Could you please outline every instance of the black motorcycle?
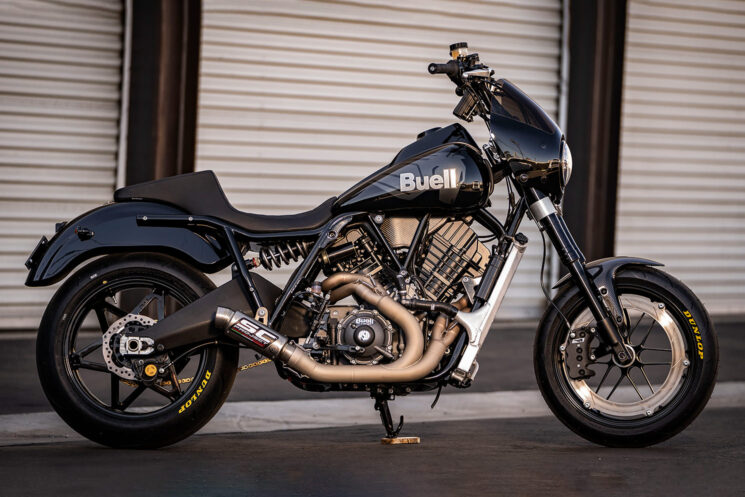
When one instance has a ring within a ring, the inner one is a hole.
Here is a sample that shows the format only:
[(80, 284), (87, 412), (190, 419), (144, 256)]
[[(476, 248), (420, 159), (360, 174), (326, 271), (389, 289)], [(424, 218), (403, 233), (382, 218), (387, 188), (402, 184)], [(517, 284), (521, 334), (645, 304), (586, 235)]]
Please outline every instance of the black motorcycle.
[[(393, 423), (387, 403), (395, 396), (452, 386), (466, 389), (478, 372), (477, 357), (529, 241), (518, 229), (526, 213), (550, 239), (567, 271), (540, 322), (535, 339), (534, 368), (540, 390), (555, 415), (579, 436), (607, 446), (644, 446), (660, 442), (683, 430), (703, 409), (713, 389), (718, 365), (717, 338), (705, 307), (683, 283), (654, 267), (662, 264), (641, 258), (619, 257), (586, 262), (561, 216), (560, 204), (572, 170), (572, 157), (561, 130), (537, 104), (508, 81), (491, 77), (495, 73), (462, 43), (451, 46), (451, 61), (429, 65), (429, 73), (448, 75), (461, 98), (453, 113), (465, 121), (483, 117), (492, 138), (482, 149), (459, 123), (424, 131), (388, 164), (346, 192), (305, 213), (266, 217), (233, 209), (211, 170), (124, 187), (114, 193), (114, 202), (57, 225), (53, 239), (43, 237), (27, 261), (29, 286), (45, 286), (59, 281), (81, 263), (94, 259), (70, 276), (51, 299), (41, 322), (37, 344), (37, 364), (43, 388), (53, 407), (70, 426), (93, 441), (114, 447), (159, 447), (182, 440), (206, 424), (226, 399), (238, 370), (239, 348), (251, 348), (264, 358), (243, 368), (273, 362), (280, 377), (310, 391), (367, 391), (375, 401), (389, 439), (395, 440), (402, 425)], [(270, 269), (301, 260), (283, 290), (251, 270), (260, 266)], [(507, 182), (509, 210), (503, 223), (487, 210), (495, 183)], [(232, 280), (216, 289), (205, 275), (232, 266)], [(488, 239), (473, 232), (474, 222), (490, 233)]]

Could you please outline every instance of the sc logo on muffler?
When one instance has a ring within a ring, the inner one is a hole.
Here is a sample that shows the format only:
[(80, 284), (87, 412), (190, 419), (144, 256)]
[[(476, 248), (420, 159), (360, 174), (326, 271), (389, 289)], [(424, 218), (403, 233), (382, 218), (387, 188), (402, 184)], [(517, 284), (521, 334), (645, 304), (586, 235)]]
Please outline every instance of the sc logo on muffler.
[(257, 323), (244, 318), (238, 321), (228, 330), (240, 337), (253, 343), (260, 348), (264, 348), (273, 343), (278, 337), (276, 334), (262, 327)]

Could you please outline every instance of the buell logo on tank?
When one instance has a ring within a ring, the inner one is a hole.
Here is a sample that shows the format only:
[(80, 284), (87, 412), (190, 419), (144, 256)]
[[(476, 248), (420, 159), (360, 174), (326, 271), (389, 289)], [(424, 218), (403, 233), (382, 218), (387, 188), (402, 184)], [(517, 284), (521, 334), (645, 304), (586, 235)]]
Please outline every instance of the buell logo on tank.
[(433, 189), (454, 189), (459, 187), (457, 170), (454, 168), (443, 169), (443, 175), (435, 174), (428, 176), (418, 176), (413, 173), (403, 173), (399, 175), (400, 183), (400, 192), (419, 191), (423, 191)]
[(264, 348), (274, 342), (278, 337), (274, 334), (257, 326), (246, 319), (242, 319), (233, 325), (230, 329), (230, 331), (247, 339), (259, 346), (259, 347)]

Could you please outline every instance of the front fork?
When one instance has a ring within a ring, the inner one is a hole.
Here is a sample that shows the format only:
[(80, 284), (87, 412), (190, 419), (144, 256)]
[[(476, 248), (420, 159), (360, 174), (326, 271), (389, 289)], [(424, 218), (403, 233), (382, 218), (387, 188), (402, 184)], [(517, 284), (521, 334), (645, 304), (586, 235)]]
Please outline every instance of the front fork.
[(585, 259), (564, 221), (557, 211), (552, 201), (540, 191), (530, 188), (525, 191), (531, 215), (540, 228), (547, 233), (560, 258), (561, 262), (568, 270), (573, 280), (585, 297), (593, 316), (597, 322), (599, 336), (612, 352), (619, 364), (625, 364), (631, 360), (622, 337), (628, 326), (624, 313), (612, 284), (599, 288), (588, 273), (585, 264)]

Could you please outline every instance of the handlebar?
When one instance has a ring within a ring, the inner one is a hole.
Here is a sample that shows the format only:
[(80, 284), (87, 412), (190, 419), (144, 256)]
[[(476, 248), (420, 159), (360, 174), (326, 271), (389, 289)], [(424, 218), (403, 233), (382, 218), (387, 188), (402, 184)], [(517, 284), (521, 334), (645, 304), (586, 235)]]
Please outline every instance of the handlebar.
[(492, 81), (493, 70), (480, 63), (478, 53), (468, 54), (466, 43), (458, 43), (450, 46), (451, 55), (453, 59), (443, 64), (430, 63), (427, 70), (431, 74), (446, 74), (456, 86), (456, 94), (462, 97), (453, 112), (458, 118), (471, 122), (475, 114), (481, 115), (487, 111), (480, 111), (479, 102), (484, 102), (482, 109), (489, 109), (488, 98), (484, 93), (489, 87), (484, 86), (483, 82)]
[(429, 74), (446, 74), (452, 78), (458, 77), (460, 73), (461, 68), (459, 63), (455, 60), (451, 60), (444, 64), (431, 63), (428, 67)]

